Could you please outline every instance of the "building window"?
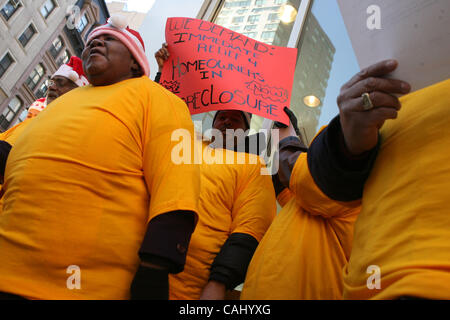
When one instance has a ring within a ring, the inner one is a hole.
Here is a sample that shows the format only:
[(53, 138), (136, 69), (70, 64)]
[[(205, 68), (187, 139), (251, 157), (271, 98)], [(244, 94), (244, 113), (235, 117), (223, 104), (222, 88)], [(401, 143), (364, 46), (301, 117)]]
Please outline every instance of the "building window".
[(239, 16), (241, 17), (235, 17), (232, 19), (232, 23), (240, 23), (244, 21), (244, 16)]
[(42, 15), (45, 19), (49, 16), (54, 9), (55, 9), (56, 5), (54, 1), (55, 0), (47, 0), (43, 5), (40, 10), (40, 11)]
[(246, 32), (242, 34), (250, 38), (256, 38), (257, 36), (257, 32)]
[(244, 29), (246, 31), (252, 31), (256, 29), (257, 27), (257, 25), (246, 25)]
[(226, 2), (224, 5), (225, 8), (242, 7), (247, 7), (251, 5), (251, 0), (246, 0), (248, 1), (242, 1), (230, 2)]
[(268, 17), (268, 21), (274, 22), (272, 21), (277, 21), (281, 20), (279, 18), (279, 13), (270, 13)]
[(287, 1), (288, 0), (274, 0), (274, 4), (279, 5), (285, 4)]
[(251, 23), (257, 23), (259, 21), (260, 15), (253, 15), (248, 17), (248, 22)]
[(228, 20), (229, 19), (225, 17), (221, 17), (215, 20), (217, 21), (215, 23), (219, 25), (225, 24)]
[(13, 58), (12, 57), (9, 53), (5, 53), (7, 54), (1, 59), (0, 64), (0, 76), (1, 78), (8, 69), (14, 62)]
[(56, 58), (61, 51), (64, 45), (62, 38), (59, 35), (53, 42), (51, 47), (50, 50), (49, 50), (53, 58), (56, 59)]
[(257, 6), (261, 6), (265, 4), (266, 0), (255, 0), (255, 5)]
[(10, 0), (9, 2), (8, 0), (1, 10), (1, 13), (6, 20), (8, 21), (21, 6), (22, 8), (22, 5), (20, 1), (14, 0)]
[(240, 28), (242, 27), (238, 26), (230, 26), (229, 29), (236, 32), (240, 31)]
[(26, 120), (27, 118), (28, 112), (27, 108), (23, 108), (22, 111), (19, 116), (18, 116), (16, 121), (14, 122), (13, 126), (17, 125), (17, 124)]
[(19, 40), (23, 47), (25, 47), (31, 39), (36, 33), (36, 30), (32, 24), (30, 24), (27, 28), (21, 35), (19, 38)]
[(84, 14), (81, 18), (79, 23), (77, 27), (78, 32), (79, 32), (81, 35), (87, 26), (88, 24), (88, 21), (86, 15)]
[(279, 24), (277, 23), (273, 23), (269, 24), (266, 24), (265, 27), (266, 30), (274, 30), (278, 28)]
[(38, 99), (42, 98), (46, 96), (48, 90), (47, 81), (45, 81), (40, 87), (38, 91), (35, 93), (36, 99)]
[(0, 124), (1, 128), (5, 130), (8, 129), (8, 128), (16, 114), (18, 113), (23, 104), (21, 100), (17, 97), (18, 96), (14, 97), (0, 116)]
[(62, 64), (66, 64), (70, 59), (71, 55), (66, 49), (63, 54), (57, 61), (57, 64), (59, 68)]
[(262, 40), (273, 40), (273, 39), (275, 36), (275, 31), (264, 31), (261, 36)]
[(27, 85), (29, 89), (33, 91), (36, 87), (43, 77), (44, 76), (45, 70), (42, 64), (38, 64), (40, 65), (37, 65), (28, 78), (26, 82)]

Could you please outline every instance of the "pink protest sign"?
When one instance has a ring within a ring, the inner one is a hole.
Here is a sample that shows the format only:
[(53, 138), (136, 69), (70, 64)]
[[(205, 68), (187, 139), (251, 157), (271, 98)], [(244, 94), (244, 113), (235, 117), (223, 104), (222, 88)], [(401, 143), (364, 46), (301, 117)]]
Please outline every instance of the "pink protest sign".
[(215, 24), (202, 20), (187, 18), (168, 18), (166, 25), (166, 40), (170, 54), (169, 59), (164, 66), (160, 83), (185, 101), (192, 115), (217, 110), (233, 109), (245, 111), (276, 121), (288, 124), (289, 120), (283, 110), (285, 106), (289, 108), (297, 55), (297, 49), (273, 46), (265, 44)]

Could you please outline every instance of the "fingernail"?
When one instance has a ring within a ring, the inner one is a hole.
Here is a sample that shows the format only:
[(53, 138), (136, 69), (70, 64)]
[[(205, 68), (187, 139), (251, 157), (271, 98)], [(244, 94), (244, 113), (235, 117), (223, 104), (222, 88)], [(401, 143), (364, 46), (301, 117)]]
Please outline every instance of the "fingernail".
[(390, 60), (387, 62), (387, 66), (389, 67), (393, 67), (397, 65), (397, 61), (395, 60)]
[(409, 84), (405, 83), (402, 83), (401, 87), (403, 91), (404, 93), (405, 91), (405, 93), (410, 91), (411, 88)]

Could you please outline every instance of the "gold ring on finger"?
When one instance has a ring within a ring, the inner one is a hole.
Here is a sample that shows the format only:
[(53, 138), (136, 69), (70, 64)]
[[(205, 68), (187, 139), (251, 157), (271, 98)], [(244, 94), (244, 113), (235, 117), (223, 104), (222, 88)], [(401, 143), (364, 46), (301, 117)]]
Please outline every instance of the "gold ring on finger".
[(365, 111), (370, 110), (374, 108), (374, 105), (370, 97), (369, 93), (365, 93), (362, 95), (363, 101), (363, 108)]

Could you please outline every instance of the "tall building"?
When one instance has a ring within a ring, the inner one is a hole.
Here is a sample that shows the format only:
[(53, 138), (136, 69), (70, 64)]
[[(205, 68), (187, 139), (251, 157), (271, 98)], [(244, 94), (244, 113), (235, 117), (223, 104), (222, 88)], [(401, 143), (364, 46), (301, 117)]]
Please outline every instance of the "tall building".
[(291, 108), (295, 113), (299, 119), (303, 138), (305, 142), (310, 143), (318, 130), (318, 125), (321, 114), (332, 67), (334, 56), (336, 51), (333, 44), (318, 22), (313, 13), (311, 13), (307, 16), (300, 40), (297, 67), (295, 71), (294, 82), (291, 98)]
[(104, 0), (38, 0), (9, 0), (0, 2), (0, 36), (1, 40), (0, 49), (0, 131), (6, 130), (26, 117), (26, 108), (38, 98), (45, 96), (47, 89), (46, 80), (58, 69), (60, 65), (67, 62), (72, 55), (81, 55), (87, 35), (94, 26), (105, 23), (109, 13)]
[[(297, 116), (303, 139), (307, 144), (311, 142), (316, 133), (329, 80), (334, 56), (336, 50), (332, 42), (311, 11), (314, 0), (205, 0), (203, 10), (197, 17), (208, 20), (259, 41), (278, 46), (295, 46), (299, 48), (299, 52), (291, 98), (291, 108)], [(194, 115), (193, 119), (202, 121), (204, 129), (210, 127), (214, 113)], [(258, 131), (263, 125), (264, 118), (253, 116), (251, 127)], [(295, 30), (294, 26), (296, 22), (300, 27)]]
[[(212, 16), (212, 22), (256, 40), (272, 45), (282, 46), (286, 46), (293, 26), (290, 14), (296, 12), (299, 6), (299, 0), (290, 1), (286, 0), (224, 0), (217, 3), (215, 12)], [(192, 118), (197, 121), (202, 121), (203, 129), (212, 127), (212, 120), (215, 112), (210, 112), (205, 114), (195, 115)], [(257, 116), (253, 116), (251, 126), (254, 130), (259, 130), (262, 126), (264, 118)], [(286, 12), (287, 4), (290, 4), (291, 12)], [(204, 7), (208, 4), (211, 6), (211, 1), (206, 0)]]
[(146, 13), (139, 12), (133, 11), (128, 10), (127, 5), (127, 1), (121, 0), (116, 0), (118, 1), (107, 2), (108, 9), (111, 15), (118, 13), (119, 13), (124, 16), (127, 20), (129, 24), (129, 27), (134, 30), (138, 30), (141, 26), (146, 16)]
[(217, 24), (242, 34), (250, 38), (269, 44), (273, 44), (278, 29), (281, 22), (281, 11), (287, 0), (246, 0), (244, 1), (238, 0), (236, 1), (225, 1), (220, 11), (214, 21)]

